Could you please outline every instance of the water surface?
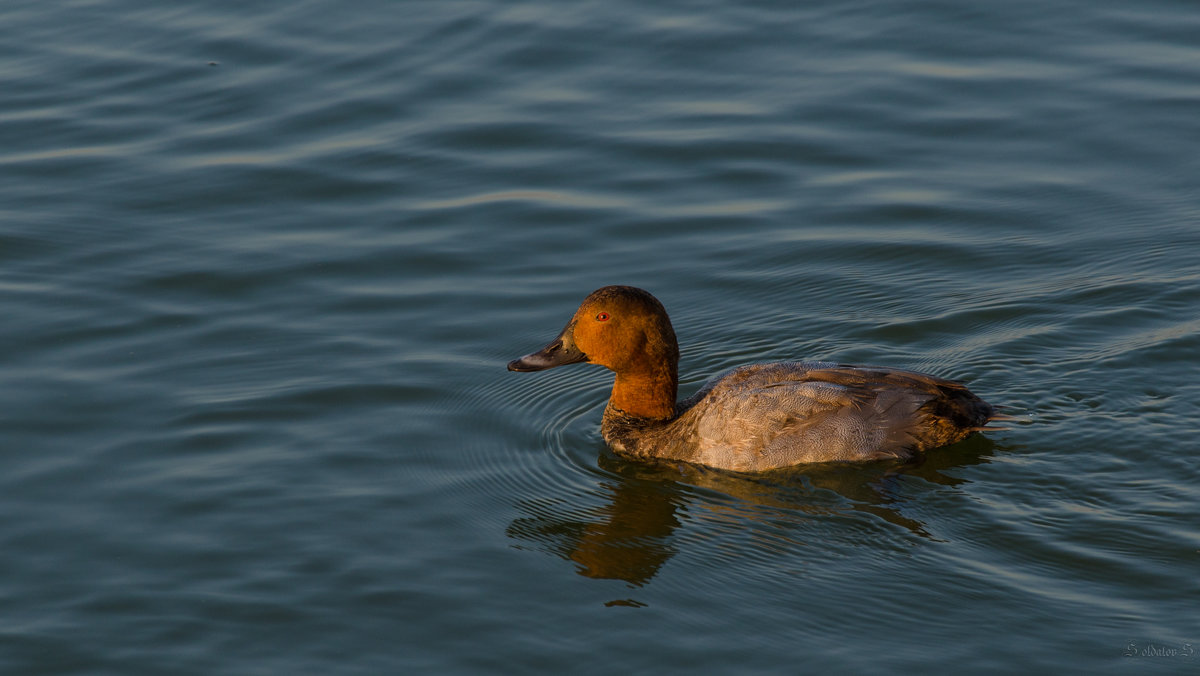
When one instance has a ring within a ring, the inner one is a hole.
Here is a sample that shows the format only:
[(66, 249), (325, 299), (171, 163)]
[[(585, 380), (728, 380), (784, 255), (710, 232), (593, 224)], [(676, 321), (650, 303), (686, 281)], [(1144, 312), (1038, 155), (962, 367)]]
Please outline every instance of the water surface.
[[(782, 3), (306, 2), (172, 4), (117, 1), (4, 4), (0, 14), (0, 309), (8, 328), (0, 334), (0, 671), (25, 674), (530, 673), (923, 673), (942, 668), (959, 673), (1170, 673), (1196, 670), (1200, 645), (1200, 471), (1197, 467), (1200, 341), (1200, 10), (1185, 2)], [(759, 476), (628, 463), (606, 450), (597, 430), (611, 376), (595, 366), (513, 375), (504, 363), (549, 341), (591, 289), (614, 282), (646, 287), (667, 305), (682, 345), (682, 395), (731, 365), (782, 358), (881, 363), (963, 380), (1019, 421), (908, 464), (806, 467)]]

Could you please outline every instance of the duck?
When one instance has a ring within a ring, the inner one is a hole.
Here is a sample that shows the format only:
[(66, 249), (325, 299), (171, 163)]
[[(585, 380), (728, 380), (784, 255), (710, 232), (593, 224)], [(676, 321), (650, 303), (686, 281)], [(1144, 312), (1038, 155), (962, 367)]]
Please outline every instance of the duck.
[(607, 367), (616, 374), (601, 424), (601, 436), (616, 454), (639, 460), (684, 462), (740, 472), (758, 472), (811, 463), (910, 460), (926, 451), (955, 443), (984, 430), (987, 423), (997, 417), (996, 409), (959, 382), (909, 370), (823, 361), (785, 361), (738, 366), (709, 380), (693, 396), (677, 402), (679, 347), (665, 305), (644, 289), (620, 285), (598, 288), (585, 298), (561, 332), (545, 347), (507, 363), (508, 371), (533, 372), (581, 362)]

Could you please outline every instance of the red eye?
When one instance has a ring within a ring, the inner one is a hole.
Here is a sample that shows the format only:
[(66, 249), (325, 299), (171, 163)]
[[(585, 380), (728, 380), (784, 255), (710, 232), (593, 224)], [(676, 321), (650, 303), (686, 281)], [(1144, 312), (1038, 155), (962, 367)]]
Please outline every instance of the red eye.
[(606, 321), (610, 319), (610, 315), (606, 312), (601, 312), (596, 315), (596, 320), (601, 322)]

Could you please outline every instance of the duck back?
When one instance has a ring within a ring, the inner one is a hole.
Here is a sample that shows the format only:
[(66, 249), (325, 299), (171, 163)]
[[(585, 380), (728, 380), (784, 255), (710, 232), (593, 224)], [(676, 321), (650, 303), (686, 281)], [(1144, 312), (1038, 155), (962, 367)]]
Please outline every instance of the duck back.
[(957, 382), (901, 369), (847, 365), (828, 362), (780, 362), (738, 367), (708, 382), (696, 395), (681, 403), (678, 416), (667, 422), (625, 420), (619, 411), (606, 410), (603, 434), (617, 451), (641, 457), (664, 457), (741, 471), (757, 471), (810, 462), (851, 461), (909, 457), (918, 452), (959, 441), (986, 423), (994, 409)]

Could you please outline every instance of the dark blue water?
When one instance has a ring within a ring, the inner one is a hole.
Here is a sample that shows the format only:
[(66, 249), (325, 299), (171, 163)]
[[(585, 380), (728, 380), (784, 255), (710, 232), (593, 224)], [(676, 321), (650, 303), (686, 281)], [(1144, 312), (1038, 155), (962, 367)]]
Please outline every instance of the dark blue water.
[[(0, 6), (0, 492), (0, 672), (16, 674), (753, 673), (1182, 673), (1200, 666), (1200, 384), (1200, 7), (1188, 2), (774, 3), (208, 2), (85, 1), (46, 4), (11, 0)], [(930, 454), (920, 463), (797, 468), (764, 476), (638, 465), (612, 455), (597, 433), (611, 375), (587, 365), (528, 375), (505, 372), (506, 361), (546, 344), (590, 290), (608, 283), (647, 287), (670, 309), (682, 349), (682, 395), (728, 366), (782, 358), (889, 364), (958, 379), (1017, 418), (1009, 428)]]

